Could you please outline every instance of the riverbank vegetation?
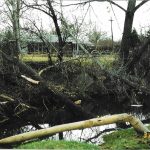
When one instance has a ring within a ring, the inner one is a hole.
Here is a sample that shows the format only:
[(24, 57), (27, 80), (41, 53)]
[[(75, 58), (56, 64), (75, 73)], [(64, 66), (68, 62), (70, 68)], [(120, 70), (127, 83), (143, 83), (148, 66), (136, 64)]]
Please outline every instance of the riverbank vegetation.
[[(150, 138), (146, 138), (138, 136), (137, 136), (136, 132), (132, 129), (126, 129), (122, 130), (116, 131), (108, 135), (105, 135), (104, 138), (104, 144), (100, 145), (100, 149), (106, 149), (113, 150), (120, 149), (118, 150), (132, 149), (130, 150), (135, 149), (149, 149), (150, 147)], [(150, 125), (148, 128), (150, 129)]]
[(60, 141), (49, 140), (45, 141), (38, 141), (34, 142), (21, 145), (15, 148), (16, 149), (57, 149), (55, 150), (61, 149), (65, 149), (67, 150), (68, 149), (81, 150), (85, 149), (83, 150), (99, 150), (99, 146), (98, 146), (91, 144), (83, 143), (72, 141)]
[[(107, 134), (103, 136), (104, 143), (98, 146), (91, 144), (75, 142), (76, 141), (55, 141), (51, 140), (39, 141), (23, 144), (15, 148), (20, 149), (59, 149), (74, 149), (81, 150), (79, 149), (94, 150), (107, 150), (105, 149), (114, 150), (119, 149), (123, 150), (128, 149), (149, 149), (150, 147), (150, 139), (147, 139), (143, 137), (138, 136), (136, 132), (131, 128), (129, 129), (123, 129), (116, 131), (115, 131), (112, 133)], [(150, 129), (150, 126), (147, 127)]]
[[(137, 0), (127, 0), (126, 7), (122, 6), (122, 4), (114, 0), (107, 0), (108, 7), (104, 7), (105, 11), (112, 12), (119, 26), (117, 19), (117, 15), (113, 9), (114, 5), (125, 13), (124, 28), (121, 29), (122, 40), (118, 41), (114, 41), (112, 21), (111, 17), (111, 36), (104, 32), (92, 21), (93, 17), (87, 19), (88, 14), (95, 11), (89, 11), (92, 5), (104, 1), (100, 0), (85, 1), (75, 4), (72, 2), (66, 7), (64, 4), (69, 2), (61, 0), (59, 3), (54, 0), (1, 0), (0, 15), (2, 19), (0, 26), (0, 107), (0, 146), (6, 146), (10, 147), (14, 144), (35, 138), (43, 138), (52, 134), (59, 133), (59, 140), (64, 139), (63, 131), (69, 131), (68, 127), (55, 132), (52, 129), (68, 124), (80, 122), (86, 122), (84, 126), (80, 126), (79, 129), (88, 128), (94, 126), (92, 118), (96, 118), (96, 125), (104, 125), (105, 116), (110, 117), (107, 123), (116, 123), (116, 128), (122, 128), (126, 127), (126, 123), (121, 122), (128, 122), (137, 129), (142, 135), (141, 139), (145, 133), (149, 133), (148, 129), (144, 127), (140, 120), (133, 122), (130, 121), (136, 116), (140, 115), (143, 122), (150, 122), (150, 60), (150, 33), (148, 28), (143, 35), (142, 29), (140, 34), (133, 28), (133, 24), (135, 12), (145, 4), (150, 1), (144, 0), (136, 4)], [(112, 118), (116, 115), (127, 113), (124, 121), (122, 117), (112, 122)], [(66, 14), (65, 9), (75, 7), (81, 8), (79, 13), (77, 9), (71, 9), (70, 13)], [(92, 138), (99, 137), (102, 132), (97, 132)], [(74, 12), (83, 16), (75, 16)], [(89, 19), (90, 25), (85, 21)], [(84, 141), (91, 140), (87, 137)], [(106, 14), (98, 12), (99, 15)], [(27, 137), (22, 136), (23, 132)], [(70, 16), (73, 20), (69, 20)], [(126, 139), (125, 141), (121, 143), (126, 143)], [(48, 22), (44, 21), (45, 18)]]
[[(113, 65), (117, 63), (118, 61), (118, 53), (111, 52), (110, 54), (99, 54), (99, 55), (94, 57), (94, 56), (91, 55), (87, 56), (86, 55), (75, 57), (63, 57), (63, 61), (65, 62), (76, 63), (81, 62), (82, 65), (89, 65), (93, 63), (95, 59), (99, 61), (101, 65), (102, 65), (110, 69), (114, 66)], [(22, 54), (24, 55), (20, 55), (20, 60), (21, 60), (26, 63), (46, 63), (47, 65), (48, 60), (48, 56), (45, 54)], [(57, 63), (57, 58), (56, 56), (52, 56), (51, 58), (53, 63)]]

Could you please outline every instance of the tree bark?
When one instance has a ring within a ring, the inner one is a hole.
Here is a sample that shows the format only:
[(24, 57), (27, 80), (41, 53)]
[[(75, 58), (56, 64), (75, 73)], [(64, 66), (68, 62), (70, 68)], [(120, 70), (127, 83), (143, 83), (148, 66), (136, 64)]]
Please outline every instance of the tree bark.
[(65, 43), (64, 42), (62, 38), (62, 37), (59, 25), (58, 24), (58, 20), (52, 5), (51, 3), (53, 3), (49, 0), (47, 0), (47, 2), (49, 6), (49, 11), (51, 12), (52, 16), (51, 16), (53, 20), (55, 27), (58, 38), (59, 49), (58, 52), (58, 58), (61, 63), (63, 59), (63, 48)]
[(120, 57), (122, 62), (123, 60), (123, 64), (126, 64), (128, 60), (130, 45), (130, 37), (132, 30), (133, 21), (134, 17), (134, 9), (136, 5), (136, 0), (129, 0), (128, 3), (128, 7), (126, 13), (124, 25), (124, 29), (122, 39), (121, 44)]
[[(10, 40), (10, 37), (6, 37), (8, 38), (7, 41), (4, 42), (3, 45), (2, 49), (6, 54), (16, 58), (19, 60), (19, 54), (21, 50), (20, 41), (20, 26), (19, 22), (20, 18), (21, 1), (19, 0), (6, 0), (6, 2), (5, 2), (7, 6), (8, 10), (8, 15), (10, 20), (12, 24), (13, 37), (14, 38)], [(2, 56), (3, 61), (4, 69), (3, 68), (4, 74), (17, 74), (18, 72), (18, 67), (13, 64), (13, 63), (8, 65), (7, 59), (6, 61)]]
[(143, 135), (149, 132), (149, 129), (143, 125), (143, 124), (139, 119), (127, 114), (117, 114), (119, 115), (114, 115), (107, 117), (96, 118), (88, 120), (72, 123), (60, 125), (45, 129), (42, 129), (37, 131), (33, 131), (17, 135), (6, 138), (0, 140), (0, 144), (2, 145), (9, 144), (13, 144), (29, 140), (42, 137), (45, 136), (51, 135), (53, 134), (62, 132), (67, 131), (79, 129), (91, 128), (92, 127), (104, 125), (121, 122), (129, 122), (137, 132)]
[(12, 16), (13, 33), (16, 47), (14, 51), (14, 56), (18, 58), (19, 60), (19, 54), (21, 50), (20, 41), (20, 7), (21, 3), (20, 0), (12, 0), (10, 5), (12, 5), (12, 13), (10, 12), (12, 14), (11, 18)]
[(58, 46), (59, 44), (58, 53), (58, 58), (59, 62), (62, 62), (63, 58), (63, 48), (65, 44), (65, 41), (63, 39), (59, 25), (57, 16), (55, 11), (52, 5), (52, 2), (54, 2), (50, 0), (46, 0), (47, 3), (43, 5), (45, 5), (45, 9), (44, 6), (42, 9), (42, 5), (35, 2), (35, 5), (29, 5), (24, 2), (23, 2), (26, 6), (31, 8), (36, 9), (43, 12), (48, 15), (48, 16), (52, 18), (55, 28), (58, 38)]

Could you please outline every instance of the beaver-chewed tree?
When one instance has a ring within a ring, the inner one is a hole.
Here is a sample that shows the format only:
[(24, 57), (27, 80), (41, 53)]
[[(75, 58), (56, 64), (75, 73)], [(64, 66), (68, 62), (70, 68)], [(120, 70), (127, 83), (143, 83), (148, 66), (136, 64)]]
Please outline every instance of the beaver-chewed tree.
[[(0, 96), (0, 133), (1, 137), (7, 136), (10, 134), (14, 134), (14, 130), (18, 129), (27, 125), (31, 125), (38, 129), (42, 128), (38, 124), (44, 124), (48, 123), (52, 126), (58, 124), (82, 120), (90, 118), (99, 114), (99, 109), (108, 110), (112, 110), (110, 103), (116, 105), (117, 109), (124, 105), (131, 104), (131, 99), (133, 95), (137, 95), (139, 92), (143, 94), (148, 97), (150, 95), (150, 91), (145, 84), (141, 83), (139, 79), (136, 76), (136, 72), (131, 72), (131, 70), (134, 70), (144, 52), (146, 52), (150, 39), (147, 40), (138, 50), (127, 65), (118, 74), (104, 69), (97, 65), (96, 65), (95, 71), (93, 66), (88, 66), (92, 68), (88, 68), (86, 71), (85, 66), (79, 69), (82, 71), (85, 70), (84, 74), (80, 74), (79, 78), (77, 78), (72, 82), (72, 78), (76, 70), (72, 69), (77, 64), (71, 66), (72, 71), (68, 70), (67, 69), (68, 75), (65, 74), (65, 80), (70, 82), (66, 85), (71, 85), (70, 83), (74, 83), (75, 84), (84, 77), (87, 77), (89, 82), (86, 86), (82, 88), (82, 84), (79, 83), (77, 87), (76, 85), (78, 95), (80, 96), (72, 97), (60, 92), (53, 85), (51, 81), (47, 82), (41, 74), (41, 76), (33, 69), (18, 59), (18, 45), (17, 43), (18, 37), (14, 36), (13, 40), (5, 40), (2, 47), (2, 51), (0, 51), (0, 73), (1, 77)], [(66, 68), (67, 70), (66, 64), (63, 63), (58, 65), (58, 68), (54, 66), (44, 70), (53, 69), (51, 68), (58, 69), (63, 75)], [(73, 100), (82, 100), (81, 106), (74, 103)], [(148, 105), (148, 100), (147, 100), (145, 104)], [(19, 31), (14, 29), (13, 36), (15, 31)], [(108, 112), (114, 113), (113, 110)], [(120, 67), (115, 70), (120, 69)], [(81, 88), (83, 92), (80, 91)], [(17, 132), (21, 132), (20, 130)]]

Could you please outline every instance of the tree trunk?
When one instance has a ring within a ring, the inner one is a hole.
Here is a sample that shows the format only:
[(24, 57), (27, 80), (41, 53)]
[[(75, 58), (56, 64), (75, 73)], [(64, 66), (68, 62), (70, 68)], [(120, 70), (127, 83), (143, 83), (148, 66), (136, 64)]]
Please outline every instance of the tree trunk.
[(104, 125), (121, 122), (129, 122), (137, 132), (143, 135), (149, 132), (149, 129), (143, 125), (143, 123), (138, 119), (130, 115), (126, 114), (120, 114), (118, 115), (114, 115), (107, 117), (96, 118), (88, 120), (72, 123), (60, 125), (45, 129), (42, 129), (37, 131), (33, 131), (17, 135), (6, 138), (0, 140), (0, 144), (3, 145), (9, 144), (13, 144), (29, 140), (42, 137), (45, 136), (51, 135), (62, 132), (67, 131), (79, 129), (91, 128), (92, 127)]
[(0, 73), (3, 73), (3, 66), (4, 68), (3, 64), (3, 60), (2, 53), (0, 53)]
[(49, 0), (47, 0), (47, 2), (49, 6), (49, 11), (51, 12), (52, 16), (51, 16), (53, 20), (55, 27), (58, 38), (59, 49), (58, 50), (58, 58), (61, 63), (63, 59), (63, 53), (64, 41), (63, 41), (61, 33), (60, 28), (58, 24), (58, 20), (52, 5), (51, 3), (53, 3)]
[(13, 0), (12, 7), (12, 17), (13, 31), (14, 39), (16, 43), (15, 46), (16, 44), (16, 48), (14, 52), (14, 56), (18, 58), (19, 60), (19, 54), (21, 50), (20, 41), (20, 22), (19, 24), (20, 20), (20, 0), (15, 0), (14, 2)]
[[(6, 1), (6, 4), (8, 8), (9, 12), (10, 20), (12, 24), (13, 36), (13, 40), (9, 40), (9, 36), (7, 41), (3, 43), (2, 51), (3, 51), (8, 55), (13, 58), (17, 58), (18, 61), (19, 59), (19, 54), (21, 50), (20, 41), (20, 27), (19, 23), (20, 15), (20, 0), (8, 0), (10, 1)], [(3, 58), (4, 72), (4, 74), (8, 75), (8, 76), (12, 74), (14, 74), (14, 76), (18, 73), (19, 69), (18, 68), (14, 63), (10, 64), (5, 58)]]
[(122, 40), (121, 45), (121, 49), (120, 53), (121, 61), (123, 61), (124, 64), (126, 64), (128, 59), (130, 46), (130, 37), (132, 30), (133, 21), (134, 17), (134, 9), (136, 5), (136, 0), (129, 0), (128, 3), (128, 7), (126, 13), (125, 21), (124, 24), (124, 28)]
[[(33, 69), (22, 62), (17, 60), (18, 59), (13, 58), (13, 59), (9, 57), (5, 54), (3, 52), (3, 57), (9, 61), (9, 63), (13, 63), (18, 66), (20, 73), (20, 74), (27, 75), (31, 78), (34, 78), (32, 79), (37, 80), (37, 84), (36, 84), (39, 88), (41, 92), (41, 94), (46, 95), (50, 99), (49, 102), (50, 102), (54, 101), (53, 102), (65, 105), (67, 110), (73, 114), (74, 116), (78, 117), (78, 119), (86, 118), (90, 118), (93, 116), (87, 112), (84, 111), (81, 107), (76, 105), (70, 100), (65, 96), (60, 93), (58, 93), (55, 89), (51, 89), (48, 84), (44, 81), (44, 79), (37, 74)], [(28, 81), (30, 82), (29, 79)]]

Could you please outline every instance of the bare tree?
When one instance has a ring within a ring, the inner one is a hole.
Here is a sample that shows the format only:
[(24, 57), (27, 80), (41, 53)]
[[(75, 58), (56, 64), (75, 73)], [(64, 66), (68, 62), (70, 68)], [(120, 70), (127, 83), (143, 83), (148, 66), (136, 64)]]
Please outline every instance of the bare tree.
[(26, 26), (22, 28), (21, 29), (27, 32), (32, 35), (34, 35), (38, 38), (40, 39), (43, 44), (45, 49), (48, 54), (48, 61), (49, 65), (52, 65), (53, 64), (51, 56), (51, 47), (54, 47), (55, 48), (49, 41), (45, 35), (45, 33), (42, 26), (42, 23), (40, 28), (39, 28), (34, 20), (32, 20), (28, 18), (25, 18), (29, 21), (30, 25), (28, 26)]
[(15, 46), (16, 44), (15, 48), (15, 52), (14, 52), (16, 57), (19, 57), (19, 52), (21, 51), (20, 40), (20, 18), (21, 4), (22, 6), (21, 0), (5, 0), (5, 4), (6, 4), (9, 11), (8, 15), (12, 24), (13, 32), (14, 39), (15, 41)]
[(54, 2), (53, 0), (40, 1), (36, 0), (38, 1), (33, 1), (35, 2), (31, 3), (30, 4), (24, 1), (24, 4), (28, 7), (41, 11), (50, 17), (53, 21), (55, 28), (58, 38), (59, 49), (58, 50), (58, 58), (60, 62), (63, 60), (63, 48), (65, 44), (65, 40), (64, 42), (61, 31), (59, 25), (58, 21), (59, 19), (56, 14), (56, 11), (55, 11), (53, 6)]
[(136, 1), (138, 0), (128, 0), (128, 3), (127, 10), (126, 10), (122, 7), (111, 0), (106, 0), (109, 2), (115, 5), (123, 10), (124, 10), (126, 15), (125, 16), (124, 28), (123, 33), (121, 45), (121, 49), (120, 54), (121, 59), (125, 65), (127, 63), (129, 54), (130, 44), (130, 37), (132, 30), (133, 23), (134, 17), (135, 12), (143, 5), (147, 2), (148, 2), (148, 0), (144, 0), (137, 5), (136, 6)]
[[(116, 6), (125, 12), (125, 16), (124, 27), (122, 39), (121, 46), (120, 56), (122, 61), (123, 61), (124, 64), (126, 64), (128, 60), (130, 46), (129, 42), (130, 44), (130, 38), (129, 38), (131, 34), (132, 30), (133, 23), (134, 17), (135, 12), (142, 6), (147, 2), (150, 0), (145, 0), (141, 1), (137, 6), (136, 3), (137, 0), (128, 0), (128, 4), (127, 9), (125, 9), (114, 1), (112, 0), (87, 0), (89, 1), (85, 1), (77, 4), (85, 4), (91, 2), (96, 2), (94, 1), (100, 2), (104, 2), (106, 1)], [(76, 3), (75, 5), (77, 5)]]
[(98, 50), (99, 45), (100, 41), (104, 40), (106, 37), (106, 33), (101, 31), (98, 31), (96, 28), (95, 26), (95, 28), (91, 30), (88, 36), (90, 42), (94, 44), (95, 48), (95, 50)]

